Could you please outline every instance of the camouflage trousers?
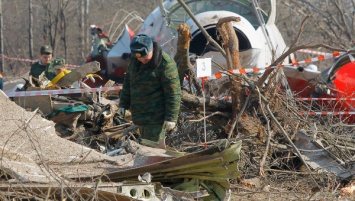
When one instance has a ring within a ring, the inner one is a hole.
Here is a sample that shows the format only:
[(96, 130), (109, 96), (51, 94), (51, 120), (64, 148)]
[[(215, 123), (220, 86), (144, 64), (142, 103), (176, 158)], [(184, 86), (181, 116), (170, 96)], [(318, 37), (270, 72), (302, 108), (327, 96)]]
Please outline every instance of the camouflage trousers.
[(167, 130), (163, 129), (163, 125), (159, 124), (154, 124), (156, 125), (149, 125), (139, 126), (139, 130), (140, 132), (141, 138), (146, 139), (148, 140), (157, 142), (165, 137), (166, 131)]

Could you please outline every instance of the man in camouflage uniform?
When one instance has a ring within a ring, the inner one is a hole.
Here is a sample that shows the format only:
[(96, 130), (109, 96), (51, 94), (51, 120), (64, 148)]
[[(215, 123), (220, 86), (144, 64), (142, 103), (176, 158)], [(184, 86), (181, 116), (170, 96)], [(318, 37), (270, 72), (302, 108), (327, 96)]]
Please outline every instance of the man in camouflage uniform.
[(32, 77), (37, 78), (44, 72), (45, 72), (45, 75), (48, 80), (52, 80), (56, 75), (54, 69), (50, 64), (52, 57), (52, 49), (50, 46), (46, 45), (40, 48), (40, 59), (36, 62), (31, 65), (31, 67), (29, 75), (32, 75)]
[(165, 134), (166, 130), (171, 130), (175, 127), (180, 109), (181, 95), (181, 91), (179, 78), (177, 68), (175, 63), (168, 54), (163, 51), (159, 45), (146, 35), (141, 34), (133, 37), (130, 46), (132, 55), (130, 61), (125, 77), (120, 99), (119, 110), (120, 115), (124, 115), (126, 109), (130, 109), (132, 115), (132, 119), (135, 124), (139, 126), (141, 137), (151, 141), (158, 142), (165, 138)]
[(53, 86), (53, 85), (57, 84), (57, 82), (65, 76), (71, 72), (71, 71), (66, 69), (66, 63), (65, 59), (60, 57), (55, 57), (57, 58), (52, 59), (50, 66), (52, 66), (56, 74), (56, 75), (47, 85), (47, 87)]

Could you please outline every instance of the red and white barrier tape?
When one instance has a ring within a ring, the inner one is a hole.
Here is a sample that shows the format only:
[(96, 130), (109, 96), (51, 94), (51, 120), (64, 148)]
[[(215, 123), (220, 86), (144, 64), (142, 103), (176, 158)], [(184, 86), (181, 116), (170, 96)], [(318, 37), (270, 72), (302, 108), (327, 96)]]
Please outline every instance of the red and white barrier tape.
[(302, 61), (297, 61), (287, 64), (283, 64), (276, 66), (260, 67), (259, 69), (258, 67), (245, 69), (246, 68), (241, 69), (237, 69), (225, 71), (221, 71), (211, 76), (206, 78), (206, 80), (210, 80), (219, 79), (230, 74), (237, 74), (256, 73), (260, 73), (266, 70), (278, 67), (291, 66), (295, 66), (295, 65), (311, 63), (317, 61), (322, 61), (328, 59), (330, 59), (341, 56), (342, 55), (347, 54), (347, 52), (334, 52), (328, 54), (319, 56), (312, 58), (307, 59)]
[(1, 56), (5, 59), (12, 60), (20, 61), (29, 62), (35, 62), (39, 60), (36, 60), (27, 59), (19, 58), (15, 58), (11, 57), (1, 54), (0, 55)]
[(81, 93), (90, 92), (100, 92), (114, 90), (118, 90), (122, 89), (122, 86), (114, 86), (112, 87), (92, 88), (84, 88), (67, 89), (57, 90), (47, 90), (31, 91), (27, 91), (9, 92), (5, 94), (9, 97), (16, 97), (35, 96), (50, 95), (69, 94)]
[[(288, 66), (295, 66), (295, 65), (311, 63), (317, 61), (322, 61), (328, 59), (334, 58), (348, 53), (346, 52), (334, 52), (332, 53), (328, 53), (324, 55), (323, 55), (297, 62), (297, 61), (288, 64), (284, 64), (276, 66), (260, 67), (251, 68), (245, 69), (246, 68), (225, 71), (221, 71), (211, 76), (206, 78), (206, 80), (210, 80), (222, 78), (223, 76), (227, 76), (229, 74), (239, 74), (256, 73), (260, 73), (268, 69), (279, 67)], [(16, 60), (30, 62), (36, 62), (37, 60), (24, 59), (20, 58), (12, 58), (5, 55), (1, 55), (5, 58), (11, 60)], [(78, 67), (81, 65), (67, 64), (67, 66), (72, 67)]]
[(296, 60), (296, 62), (292, 62), (292, 65), (296, 65), (303, 64), (311, 63), (317, 61), (323, 61), (323, 60), (335, 58), (343, 55), (347, 53), (345, 52), (334, 52), (329, 54), (323, 55), (322, 55), (315, 57), (311, 58), (301, 61), (297, 62)]
[(298, 98), (296, 99), (301, 100), (312, 101), (317, 100), (332, 101), (344, 101), (355, 100), (355, 98)]
[(210, 80), (219, 79), (223, 77), (228, 75), (229, 74), (242, 74), (263, 72), (264, 71), (267, 69), (272, 68), (270, 67), (265, 67), (261, 68), (257, 68), (243, 69), (237, 69), (225, 71), (221, 71), (209, 77), (207, 77), (207, 80)]
[(312, 112), (301, 112), (298, 114), (303, 115), (312, 115), (310, 116), (317, 115), (325, 116), (328, 115), (354, 115), (355, 113), (355, 111), (351, 112), (346, 111), (342, 112), (323, 112), (325, 111), (320, 112), (316, 112), (310, 111)]
[[(318, 116), (336, 115), (355, 115), (355, 111), (351, 111), (333, 112), (320, 111), (318, 112), (311, 111), (309, 112), (301, 112), (298, 114), (303, 115), (308, 115), (313, 116), (320, 115)], [(346, 101), (355, 100), (355, 98), (297, 98), (298, 100), (313, 101)]]
[[(33, 60), (29, 59), (20, 58), (10, 57), (3, 54), (0, 54), (0, 56), (1, 56), (5, 59), (10, 60), (21, 61), (25, 62), (29, 62), (33, 63), (38, 61), (38, 59)], [(80, 67), (80, 65), (71, 64), (67, 64), (68, 67)]]
[(299, 52), (308, 53), (310, 54), (321, 55), (333, 54), (331, 53), (324, 52), (318, 51), (317, 51), (306, 49), (305, 49), (296, 50)]

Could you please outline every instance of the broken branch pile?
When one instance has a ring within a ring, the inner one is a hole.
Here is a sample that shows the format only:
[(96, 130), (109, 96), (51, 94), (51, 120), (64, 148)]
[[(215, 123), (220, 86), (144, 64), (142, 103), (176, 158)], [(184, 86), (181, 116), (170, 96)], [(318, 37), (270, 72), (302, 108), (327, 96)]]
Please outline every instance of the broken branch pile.
[[(261, 78), (241, 75), (230, 74), (226, 82), (228, 87), (222, 85), (215, 87), (213, 81), (207, 82), (208, 90), (205, 102), (210, 102), (208, 98), (223, 97), (231, 97), (232, 101), (231, 105), (215, 99), (217, 103), (225, 105), (228, 109), (219, 108), (206, 104), (207, 113), (205, 118), (201, 108), (201, 97), (196, 97), (191, 102), (191, 90), (184, 92), (182, 97), (184, 107), (180, 116), (179, 129), (167, 138), (168, 144), (179, 150), (190, 151), (202, 150), (205, 145), (212, 145), (217, 139), (224, 138), (236, 140), (243, 139), (243, 145), (240, 166), (243, 175), (235, 181), (238, 194), (242, 197), (250, 192), (270, 193), (274, 189), (274, 198), (278, 198), (276, 194), (288, 191), (290, 187), (295, 197), (306, 199), (316, 199), (320, 197), (326, 197), (332, 199), (344, 196), (340, 188), (351, 184), (349, 177), (352, 176), (355, 147), (352, 127), (345, 127), (342, 122), (346, 122), (346, 116), (310, 116), (304, 115), (305, 111), (311, 111), (315, 108), (326, 111), (322, 104), (316, 105), (317, 103), (308, 104), (297, 100), (297, 96), (293, 95), (288, 86), (282, 68), (267, 71)], [(226, 54), (226, 59), (229, 69), (239, 68), (238, 61), (238, 49), (236, 39), (230, 35), (235, 35), (234, 31), (228, 31), (228, 25), (223, 25), (234, 19), (224, 19), (219, 22), (219, 31)], [(283, 55), (271, 65), (278, 66), (287, 55)], [(197, 119), (207, 119), (207, 133), (204, 133), (203, 123)], [(292, 182), (301, 182), (305, 181), (299, 186), (293, 186)], [(249, 182), (252, 177), (259, 182)], [(188, 34), (178, 30), (179, 34)], [(207, 142), (203, 142), (206, 134)], [(322, 191), (330, 192), (322, 195)], [(233, 111), (224, 113), (221, 111)]]

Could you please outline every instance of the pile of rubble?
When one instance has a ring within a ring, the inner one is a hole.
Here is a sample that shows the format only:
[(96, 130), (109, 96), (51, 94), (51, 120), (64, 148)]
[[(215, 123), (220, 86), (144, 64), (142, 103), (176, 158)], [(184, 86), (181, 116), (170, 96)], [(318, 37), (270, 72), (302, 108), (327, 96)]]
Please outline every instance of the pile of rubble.
[[(114, 92), (104, 93), (99, 99), (96, 93), (86, 93), (78, 95), (52, 95), (29, 97), (19, 97), (11, 100), (0, 90), (0, 101), (1, 117), (0, 125), (3, 129), (1, 141), (2, 161), (0, 168), (3, 180), (0, 189), (6, 198), (19, 198), (40, 200), (45, 198), (83, 200), (90, 198), (96, 198), (100, 200), (130, 200), (134, 198), (139, 199), (160, 200), (162, 196), (172, 201), (174, 197), (184, 196), (188, 198), (223, 199), (228, 196), (229, 178), (236, 178), (240, 174), (237, 163), (242, 142), (231, 143), (226, 140), (221, 141), (208, 149), (198, 151), (193, 153), (181, 152), (175, 149), (158, 149), (140, 144), (139, 134), (135, 125), (127, 119), (123, 119), (117, 115), (117, 103), (104, 97), (112, 97)], [(23, 108), (18, 105), (22, 103)], [(46, 112), (46, 108), (51, 109)]]
[[(223, 199), (229, 197), (228, 189), (234, 189), (231, 193), (232, 197), (255, 199), (269, 197), (275, 199), (289, 198), (288, 192), (292, 192), (294, 197), (305, 199), (334, 198), (351, 196), (354, 190), (352, 186), (353, 158), (353, 126), (342, 124), (337, 116), (329, 117), (302, 116), (298, 112), (313, 107), (323, 107), (319, 105), (310, 105), (299, 101), (282, 89), (282, 68), (271, 73), (262, 91), (256, 90), (243, 94), (244, 105), (232, 135), (228, 136), (226, 130), (233, 116), (228, 110), (219, 110), (211, 106), (204, 115), (199, 105), (191, 105), (187, 102), (183, 103), (177, 129), (168, 134), (166, 141), (169, 148), (165, 150), (142, 145), (137, 128), (129, 119), (124, 119), (117, 115), (117, 91), (102, 93), (89, 93), (54, 96), (23, 97), (11, 100), (2, 92), (0, 96), (2, 139), (2, 161), (1, 168), (3, 180), (0, 191), (11, 190), (6, 196), (9, 198), (21, 196), (28, 199), (28, 192), (32, 197), (42, 198), (48, 194), (53, 198), (63, 197), (81, 199), (89, 197), (105, 195), (110, 199), (123, 200), (131, 197), (140, 198), (137, 194), (129, 194), (133, 188), (141, 192), (150, 192), (150, 199), (154, 200), (161, 196), (208, 199)], [(211, 94), (222, 92), (230, 95), (230, 89), (221, 90), (221, 87), (213, 87), (213, 83), (206, 83)], [(224, 107), (231, 107), (230, 101), (214, 99)], [(258, 79), (236, 77), (255, 84)], [(206, 133), (204, 129), (203, 120), (206, 120)], [(59, 109), (53, 109), (56, 104)], [(300, 183), (295, 187), (294, 182)]]

